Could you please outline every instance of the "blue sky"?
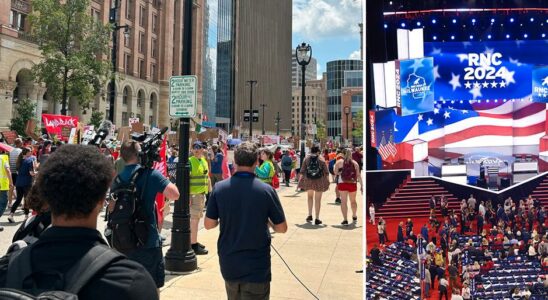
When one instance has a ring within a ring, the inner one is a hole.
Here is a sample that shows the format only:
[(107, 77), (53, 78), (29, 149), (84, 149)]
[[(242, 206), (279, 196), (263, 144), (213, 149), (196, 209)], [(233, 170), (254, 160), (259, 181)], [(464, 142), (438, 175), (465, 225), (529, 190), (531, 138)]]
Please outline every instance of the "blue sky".
[(311, 45), (313, 50), (313, 57), (317, 59), (318, 63), (318, 77), (321, 77), (322, 72), (326, 72), (326, 63), (333, 60), (350, 58), (359, 59), (360, 40), (358, 23), (362, 23), (362, 0), (293, 0), (293, 32), (292, 43), (294, 48), (303, 41)]

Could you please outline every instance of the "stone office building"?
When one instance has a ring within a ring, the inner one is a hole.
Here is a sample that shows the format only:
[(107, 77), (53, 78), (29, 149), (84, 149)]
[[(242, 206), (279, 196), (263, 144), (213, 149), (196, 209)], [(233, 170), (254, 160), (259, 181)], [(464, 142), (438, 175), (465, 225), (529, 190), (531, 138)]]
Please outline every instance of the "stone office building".
[[(130, 117), (139, 117), (143, 123), (162, 127), (170, 124), (168, 112), (169, 78), (173, 75), (180, 75), (182, 71), (183, 23), (183, 11), (184, 1), (180, 0), (119, 0), (118, 21), (119, 25), (129, 25), (131, 29), (127, 39), (122, 30), (118, 31), (117, 75), (114, 122), (118, 127), (127, 125)], [(31, 12), (31, 2), (26, 0), (0, 1), (0, 129), (8, 127), (18, 99), (29, 98), (37, 103), (36, 117), (39, 121), (42, 113), (59, 113), (61, 108), (60, 102), (47, 96), (47, 86), (32, 81), (30, 69), (41, 60), (40, 50), (29, 34), (30, 30), (27, 17)], [(205, 0), (193, 0), (193, 28), (192, 73), (198, 76), (198, 112), (201, 113), (203, 49), (203, 9)], [(102, 92), (91, 102), (90, 109), (79, 107), (77, 99), (70, 99), (68, 106), (69, 115), (78, 115), (84, 122), (89, 119), (93, 110), (98, 110), (109, 116), (109, 89), (106, 85)], [(102, 0), (91, 0), (90, 12), (95, 19), (107, 23), (109, 19), (110, 1)]]

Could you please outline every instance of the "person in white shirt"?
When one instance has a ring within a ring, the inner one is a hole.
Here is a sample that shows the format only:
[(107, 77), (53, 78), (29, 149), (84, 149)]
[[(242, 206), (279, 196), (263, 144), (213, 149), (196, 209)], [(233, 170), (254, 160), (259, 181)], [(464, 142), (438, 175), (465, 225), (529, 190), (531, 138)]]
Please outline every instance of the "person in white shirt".
[(373, 224), (371, 225), (375, 225), (375, 207), (373, 203), (372, 202), (369, 208), (370, 220), (370, 222)]
[(439, 299), (441, 300), (442, 298), (442, 296), (444, 296), (446, 300), (448, 300), (448, 290), (449, 282), (444, 278), (446, 277), (442, 277), (439, 281)]
[(484, 201), (481, 201), (479, 207), (479, 209), (478, 210), (480, 215), (485, 219), (486, 209), (484, 205)]
[(459, 290), (457, 289), (453, 289), (451, 300), (463, 300), (464, 298), (459, 294)]
[(470, 289), (468, 285), (468, 282), (464, 282), (463, 287), (461, 293), (462, 299), (467, 300), (471, 299), (471, 293)]
[(468, 198), (468, 208), (472, 210), (473, 211), (475, 211), (476, 201), (476, 200), (471, 193), (469, 200)]

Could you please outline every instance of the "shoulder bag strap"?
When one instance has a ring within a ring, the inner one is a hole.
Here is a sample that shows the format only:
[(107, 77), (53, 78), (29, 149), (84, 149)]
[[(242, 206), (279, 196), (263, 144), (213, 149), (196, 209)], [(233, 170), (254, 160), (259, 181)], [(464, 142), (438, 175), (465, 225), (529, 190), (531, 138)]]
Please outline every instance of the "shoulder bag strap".
[(65, 275), (65, 291), (75, 294), (78, 294), (83, 287), (96, 275), (106, 267), (116, 260), (124, 258), (124, 256), (116, 251), (104, 245), (100, 244), (92, 247)]

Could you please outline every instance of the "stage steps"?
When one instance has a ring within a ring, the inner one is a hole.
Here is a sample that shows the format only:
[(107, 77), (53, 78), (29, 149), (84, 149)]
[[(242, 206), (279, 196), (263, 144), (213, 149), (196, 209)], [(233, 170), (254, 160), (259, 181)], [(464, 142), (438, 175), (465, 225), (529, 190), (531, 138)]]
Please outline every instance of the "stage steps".
[(533, 198), (537, 199), (542, 203), (540, 204), (546, 208), (544, 209), (548, 208), (548, 176), (545, 176), (543, 180), (539, 184), (533, 191), (531, 194)]
[[(440, 195), (444, 195), (449, 202), (448, 207), (450, 211), (454, 209), (458, 211), (460, 207), (460, 200), (450, 193), (443, 187), (434, 180), (427, 178), (407, 178), (394, 192), (384, 204), (381, 208), (377, 208), (376, 216), (386, 218), (384, 219), (393, 218), (424, 217), (429, 217), (430, 212), (429, 205), (429, 200), (433, 194), (438, 200)], [(436, 214), (440, 215), (439, 208)]]

